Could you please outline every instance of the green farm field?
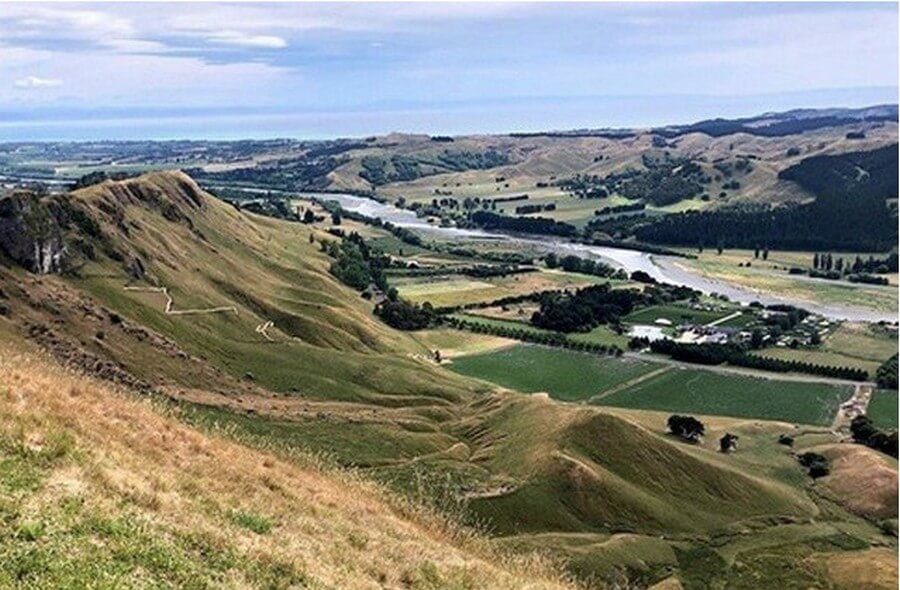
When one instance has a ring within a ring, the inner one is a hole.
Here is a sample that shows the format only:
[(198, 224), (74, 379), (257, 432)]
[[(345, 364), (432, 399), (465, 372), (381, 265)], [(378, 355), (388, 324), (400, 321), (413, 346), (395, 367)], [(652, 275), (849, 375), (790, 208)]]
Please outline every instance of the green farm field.
[(637, 310), (624, 317), (622, 321), (635, 324), (652, 324), (658, 319), (667, 319), (676, 325), (682, 322), (687, 322), (699, 324), (705, 324), (728, 316), (734, 312), (730, 310), (712, 311), (692, 309), (686, 306), (676, 305), (658, 305)]
[(546, 392), (554, 398), (566, 401), (584, 400), (604, 391), (660, 368), (656, 363), (627, 359), (619, 359), (533, 345), (520, 345), (490, 353), (463, 357), (454, 361), (450, 368), (461, 374), (490, 381), (505, 387), (527, 393)]
[(601, 399), (603, 405), (629, 408), (762, 419), (814, 425), (827, 425), (831, 423), (840, 404), (851, 396), (851, 387), (815, 383), (784, 381), (736, 375), (725, 375), (701, 369), (674, 369), (646, 379)]
[(875, 391), (867, 409), (867, 414), (878, 427), (885, 429), (897, 430), (898, 424), (898, 392), (889, 390), (880, 389)]

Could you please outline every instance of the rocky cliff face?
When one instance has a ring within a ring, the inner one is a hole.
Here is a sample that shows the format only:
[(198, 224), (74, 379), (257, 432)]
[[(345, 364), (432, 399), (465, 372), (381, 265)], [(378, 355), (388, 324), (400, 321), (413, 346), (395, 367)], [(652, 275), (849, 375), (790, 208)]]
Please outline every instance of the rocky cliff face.
[(0, 199), (0, 250), (11, 260), (32, 272), (43, 274), (59, 272), (64, 268), (67, 253), (59, 221), (60, 213), (54, 203), (44, 203), (31, 191), (17, 191)]

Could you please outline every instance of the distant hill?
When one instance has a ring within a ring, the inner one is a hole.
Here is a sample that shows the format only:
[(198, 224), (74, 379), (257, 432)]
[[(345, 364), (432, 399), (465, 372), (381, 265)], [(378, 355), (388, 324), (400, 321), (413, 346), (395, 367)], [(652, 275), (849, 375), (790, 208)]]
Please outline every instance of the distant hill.
[(663, 137), (676, 137), (690, 133), (702, 133), (715, 137), (741, 133), (766, 137), (774, 137), (799, 134), (807, 131), (858, 123), (898, 122), (898, 105), (879, 105), (856, 109), (800, 109), (777, 113), (768, 113), (753, 117), (734, 119), (714, 119), (702, 121), (687, 125), (661, 127), (652, 130)]
[(705, 245), (711, 247), (722, 244), (727, 247), (859, 251), (885, 251), (897, 246), (898, 238), (896, 204), (890, 204), (898, 196), (898, 145), (894, 144), (877, 150), (808, 158), (780, 173), (778, 178), (795, 182), (817, 196), (813, 202), (774, 210), (728, 209), (671, 215), (637, 229), (636, 234), (639, 239), (651, 242), (689, 246)]

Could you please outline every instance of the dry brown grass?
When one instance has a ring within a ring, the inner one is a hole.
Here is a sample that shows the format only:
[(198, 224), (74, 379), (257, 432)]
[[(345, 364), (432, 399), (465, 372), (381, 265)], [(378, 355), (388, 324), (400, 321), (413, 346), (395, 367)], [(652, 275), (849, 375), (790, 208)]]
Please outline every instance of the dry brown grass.
[(835, 554), (821, 555), (821, 559), (837, 589), (844, 590), (868, 589), (873, 590), (893, 590), (897, 588), (898, 580), (898, 571), (896, 553), (896, 548), (874, 548), (868, 550)]
[[(419, 588), (567, 588), (548, 563), (538, 558), (515, 558), (491, 552), (484, 540), (426, 511), (402, 503), (379, 488), (349, 474), (325, 470), (312, 459), (303, 464), (249, 448), (231, 440), (192, 429), (175, 419), (166, 406), (65, 371), (37, 356), (0, 347), (0, 435), (17, 438), (24, 446), (39, 449), (60, 432), (71, 438), (79, 460), (61, 463), (25, 502), (25, 509), (40, 513), (42, 507), (64, 496), (80, 496), (98, 513), (112, 513), (126, 505), (139, 512), (157, 535), (202, 534), (252, 560), (260, 556), (290, 565), (320, 586), (344, 588), (407, 587)], [(237, 525), (228, 517), (238, 510), (263, 515), (273, 526), (263, 535)], [(238, 574), (226, 584), (233, 587), (254, 586)]]
[(828, 457), (831, 462), (831, 474), (822, 480), (822, 486), (837, 497), (842, 504), (850, 511), (865, 517), (877, 519), (898, 518), (898, 475), (896, 462), (874, 450), (861, 445), (851, 444), (824, 447), (818, 450)]

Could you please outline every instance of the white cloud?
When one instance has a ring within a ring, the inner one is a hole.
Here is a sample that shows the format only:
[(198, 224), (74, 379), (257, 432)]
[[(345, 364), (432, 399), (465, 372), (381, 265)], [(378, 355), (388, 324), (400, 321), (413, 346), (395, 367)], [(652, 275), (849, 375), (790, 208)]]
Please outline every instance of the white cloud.
[(35, 89), (56, 87), (62, 85), (62, 81), (54, 78), (43, 78), (35, 76), (26, 76), (26, 77), (19, 79), (14, 82), (15, 87), (23, 89)]
[(272, 49), (279, 49), (287, 47), (287, 43), (283, 38), (272, 35), (258, 35), (232, 30), (227, 30), (209, 33), (206, 38), (209, 42), (235, 46)]

